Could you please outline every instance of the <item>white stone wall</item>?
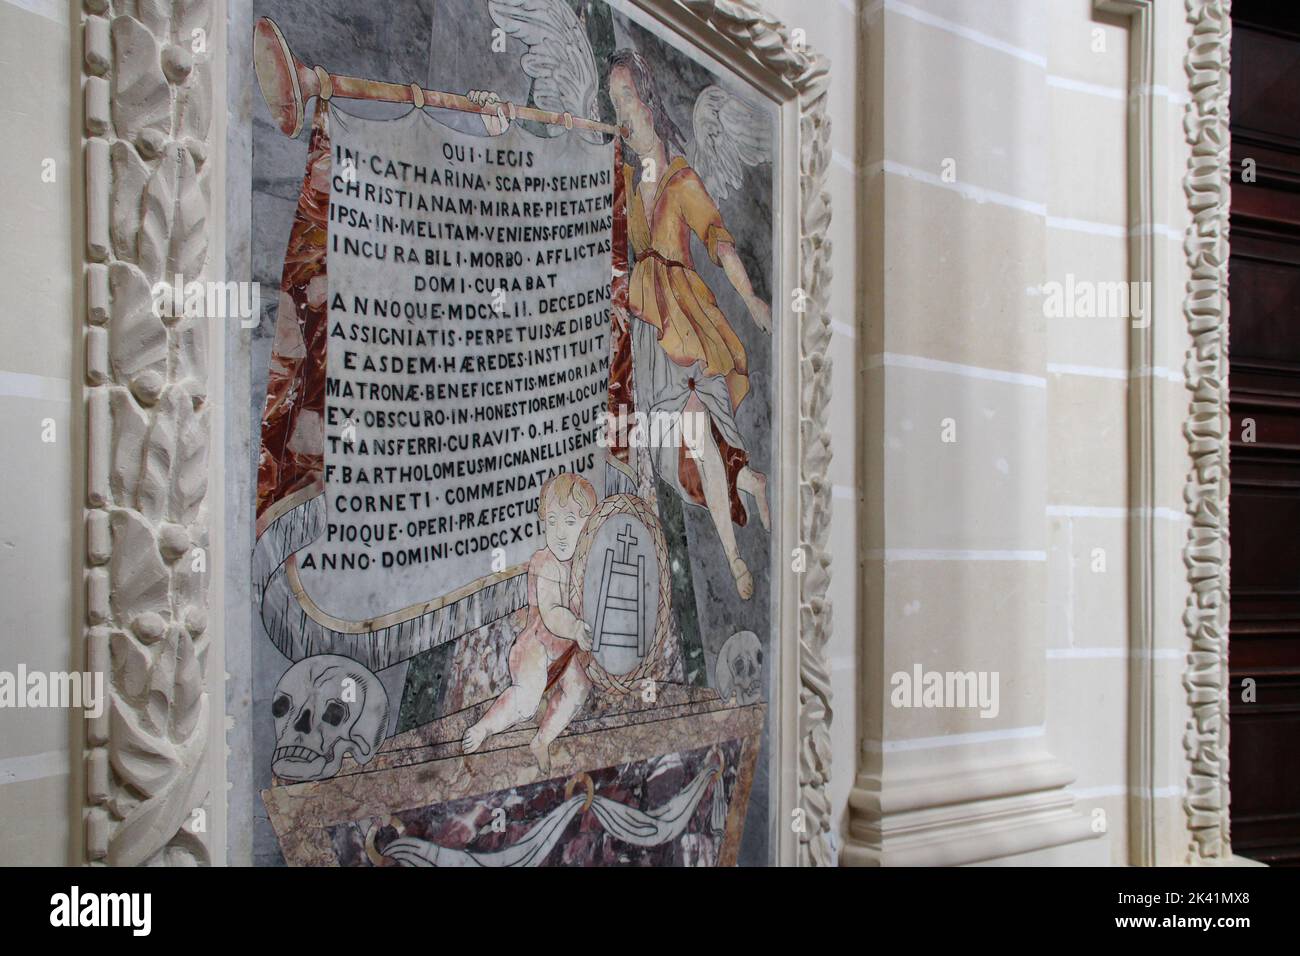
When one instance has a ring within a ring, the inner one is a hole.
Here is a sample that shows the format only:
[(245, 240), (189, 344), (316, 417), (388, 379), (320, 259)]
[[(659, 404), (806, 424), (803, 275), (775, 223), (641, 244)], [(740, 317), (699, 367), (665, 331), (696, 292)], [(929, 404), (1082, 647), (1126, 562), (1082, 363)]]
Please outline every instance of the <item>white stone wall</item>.
[[(1126, 535), (1133, 516), (1128, 489), (1127, 390), (1147, 383), (1129, 379), (1128, 330), (1125, 320), (1065, 318), (1047, 322), (1047, 383), (1050, 444), (1048, 488), (1048, 738), (1051, 748), (1078, 774), (1072, 790), (1085, 810), (1102, 809), (1107, 816), (1107, 861), (1120, 865), (1129, 861), (1127, 831), (1128, 767), (1129, 567)], [(1182, 495), (1188, 462), (1181, 424), (1189, 405), (1182, 364), (1189, 343), (1182, 314), (1184, 268), (1182, 242), (1189, 218), (1182, 183), (1186, 159), (1182, 123), (1186, 102), (1183, 59), (1187, 30), (1181, 5), (1156, 4), (1154, 142), (1158, 171), (1153, 224), (1156, 264), (1153, 383), (1156, 412), (1156, 522), (1155, 666), (1158, 686), (1156, 729), (1165, 746), (1156, 752), (1157, 842), (1162, 863), (1182, 862), (1186, 840), (1181, 803), (1186, 771), (1180, 740), (1186, 712), (1181, 681), (1187, 646), (1181, 619), (1187, 589), (1180, 554), (1188, 526)], [(1069, 0), (1051, 5), (1047, 66), (1051, 115), (1047, 247), (1047, 278), (1063, 282), (1067, 273), (1097, 281), (1128, 280), (1128, 142), (1124, 132), (1129, 78), (1128, 27), (1123, 21), (1092, 13), (1090, 0)]]
[[(1070, 788), (1085, 809), (1102, 808), (1109, 825), (1104, 835), (1109, 863), (1126, 862), (1128, 574), (1127, 398), (1128, 322), (1121, 318), (1054, 318), (1047, 322), (1047, 387), (1051, 449), (1048, 485), (1048, 737), (1054, 752), (1067, 761), (1078, 777)], [(1128, 281), (1126, 91), (1129, 80), (1128, 25), (1092, 16), (1089, 0), (1067, 0), (1052, 9), (1047, 64), (1051, 115), (1046, 278), (1064, 282), (1068, 274), (1087, 280)]]
[[(5, 146), (0, 151), (0, 195), (5, 196), (0, 246), (0, 438), (5, 455), (0, 480), (0, 671), (65, 671), (81, 668), (74, 638), (73, 540), (79, 508), (73, 487), (83, 459), (76, 437), (73, 399), (81, 381), (76, 338), (82, 325), (75, 311), (74, 261), (81, 230), (73, 205), (78, 173), (72, 148), (71, 43), (67, 4), (50, 0), (0, 1), (0, 72), (6, 88), (0, 111)], [(0, 864), (60, 865), (69, 862), (79, 809), (73, 807), (73, 712), (56, 709), (3, 710), (0, 718)], [(54, 182), (42, 182), (43, 162), (53, 159)], [(42, 441), (46, 419), (53, 420), (54, 442)]]
[[(1106, 814), (1102, 836), (1017, 858), (1037, 862), (1127, 863), (1129, 603), (1129, 321), (1045, 317), (1041, 284), (1052, 281), (1120, 282), (1129, 280), (1129, 23), (1122, 17), (1094, 12), (1092, 0), (907, 0), (864, 4), (867, 101), (861, 121), (870, 130), (862, 174), (869, 227), (862, 244), (862, 481), (867, 504), (862, 539), (863, 686), (860, 703), (864, 801), (933, 812), (937, 802), (966, 800), (970, 812), (944, 812), (950, 843), (1019, 785), (1049, 793), (1043, 773), (1074, 797), (1076, 818)], [(1182, 236), (1188, 220), (1182, 192), (1185, 24), (1181, 4), (1157, 5), (1155, 35), (1156, 221), (1155, 403), (1156, 407), (1156, 619), (1158, 844), (1161, 862), (1182, 862), (1186, 845), (1182, 814), (1185, 638), (1180, 620), (1187, 582), (1180, 555), (1187, 524), (1181, 498), (1188, 463), (1181, 423), (1189, 404), (1183, 384)], [(889, 706), (889, 676), (919, 664), (928, 670), (992, 670), (1000, 674), (1001, 710), (992, 720), (969, 710), (901, 710)], [(908, 825), (930, 826), (919, 817), (894, 826), (900, 846), (909, 846)], [(943, 441), (942, 424), (952, 423), (956, 441)], [(882, 820), (876, 805), (862, 819)]]
[[(1094, 15), (1091, 0), (763, 0), (770, 10), (831, 58), (834, 387), (830, 426), (835, 439), (831, 664), (835, 695), (833, 800), (837, 841), (848, 836), (848, 800), (858, 766), (957, 779), (990, 759), (1015, 764), (1045, 752), (1070, 771), (1077, 812), (1105, 811), (1109, 827), (1101, 838), (1023, 857), (1036, 861), (1126, 862), (1127, 734), (1127, 332), (1117, 321), (1045, 319), (1038, 285), (1069, 273), (1101, 282), (1127, 279), (1125, 91), (1128, 80), (1127, 27), (1119, 18)], [(66, 4), (45, 0), (0, 0), (0, 72), (6, 80), (0, 177), (7, 223), (0, 235), (0, 431), (9, 459), (0, 473), (1, 670), (81, 668), (75, 577), (82, 456), (73, 415), (82, 380), (75, 266), (83, 243), (70, 93), (74, 39)], [(1157, 486), (1156, 666), (1159, 677), (1157, 783), (1162, 861), (1181, 862), (1185, 845), (1182, 671), (1185, 665), (1182, 489), (1185, 473), (1182, 294), (1184, 47), (1182, 4), (1156, 5), (1157, 134), (1165, 174), (1155, 204), (1164, 285), (1156, 314)], [(28, 710), (0, 714), (0, 862), (59, 864), (72, 857), (80, 805), (71, 716), (63, 710)], [(929, 668), (996, 669), (1002, 674), (1000, 714), (990, 721), (961, 711), (898, 710), (888, 707), (888, 676), (918, 662)], [(55, 159), (56, 182), (40, 182), (43, 159)], [(955, 421), (958, 441), (941, 442), (941, 422)], [(41, 442), (43, 420), (55, 421), (56, 441)], [(956, 182), (942, 181), (946, 159), (955, 160)]]

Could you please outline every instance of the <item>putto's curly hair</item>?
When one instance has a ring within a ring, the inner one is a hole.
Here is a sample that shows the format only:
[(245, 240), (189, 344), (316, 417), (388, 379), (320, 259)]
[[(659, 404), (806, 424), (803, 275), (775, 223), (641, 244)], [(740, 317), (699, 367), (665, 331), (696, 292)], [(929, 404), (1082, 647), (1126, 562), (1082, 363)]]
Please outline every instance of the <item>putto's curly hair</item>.
[(686, 150), (683, 134), (667, 112), (660, 98), (648, 64), (638, 52), (629, 48), (622, 48), (614, 51), (608, 58), (608, 67), (610, 74), (615, 68), (622, 67), (628, 70), (635, 90), (639, 98), (650, 110), (655, 131), (659, 138), (670, 146), (675, 146), (678, 152), (684, 154)]
[(579, 513), (584, 518), (593, 512), (597, 505), (597, 494), (593, 486), (587, 479), (571, 473), (563, 472), (554, 476), (545, 483), (540, 491), (538, 507), (540, 519), (545, 520), (551, 509), (571, 502), (577, 505)]

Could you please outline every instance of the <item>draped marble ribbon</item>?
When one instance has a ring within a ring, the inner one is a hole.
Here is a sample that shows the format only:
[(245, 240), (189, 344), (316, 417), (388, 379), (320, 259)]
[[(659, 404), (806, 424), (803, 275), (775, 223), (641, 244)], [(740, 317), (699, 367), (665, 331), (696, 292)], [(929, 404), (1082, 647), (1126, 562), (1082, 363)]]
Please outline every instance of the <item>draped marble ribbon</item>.
[(725, 827), (726, 803), (719, 767), (709, 766), (699, 772), (685, 788), (659, 808), (645, 812), (599, 795), (578, 794), (567, 799), (539, 821), (516, 843), (502, 850), (478, 853), (441, 846), (429, 841), (404, 836), (392, 841), (380, 853), (406, 866), (419, 867), (527, 867), (540, 865), (559, 841), (572, 819), (586, 807), (606, 831), (618, 840), (640, 847), (658, 846), (673, 840), (684, 832), (712, 781), (714, 785), (710, 827), (716, 834)]

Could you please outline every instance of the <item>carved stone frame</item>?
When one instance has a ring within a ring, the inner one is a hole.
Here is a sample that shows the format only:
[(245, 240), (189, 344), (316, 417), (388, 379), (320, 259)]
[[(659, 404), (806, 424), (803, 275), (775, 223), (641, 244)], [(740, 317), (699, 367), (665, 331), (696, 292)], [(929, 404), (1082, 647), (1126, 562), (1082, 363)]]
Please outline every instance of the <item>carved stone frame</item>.
[[(1227, 474), (1227, 262), (1229, 151), (1227, 118), (1230, 23), (1225, 2), (1192, 0), (1187, 7), (1194, 38), (1185, 58), (1189, 96), (1186, 128), (1192, 153), (1184, 183), (1192, 219), (1186, 245), (1192, 277), (1183, 309), (1193, 343), (1185, 385), (1194, 394), (1184, 428), (1194, 466), (1185, 491), (1192, 522), (1184, 552), (1189, 586), (1186, 626), (1191, 645), (1184, 681), (1191, 718), (1185, 739), (1190, 765), (1184, 803), (1190, 834), (1189, 861), (1230, 857), (1228, 834), (1227, 610), (1228, 606)], [(1153, 602), (1158, 564), (1154, 515), (1156, 504), (1153, 326), (1149, 323), (1131, 332), (1129, 410), (1130, 595), (1129, 610), (1129, 780), (1128, 809), (1130, 864), (1150, 866), (1159, 863), (1155, 791), (1156, 754), (1161, 744), (1156, 723), (1156, 623)], [(1154, 157), (1159, 147), (1154, 130), (1154, 0), (1094, 0), (1095, 8), (1129, 18), (1129, 138), (1130, 278), (1158, 290), (1154, 232), (1145, 226), (1156, 221), (1154, 199), (1163, 164)]]
[[(1229, 591), (1228, 538), (1227, 284), (1230, 145), (1228, 123), (1230, 24), (1228, 0), (1186, 0), (1193, 38), (1184, 59), (1189, 95), (1184, 128), (1192, 150), (1183, 184), (1192, 220), (1185, 243), (1189, 276), (1183, 310), (1192, 344), (1184, 374), (1192, 399), (1184, 425), (1192, 466), (1184, 492), (1191, 524), (1183, 552), (1189, 595), (1184, 620), (1191, 647), (1183, 680), (1190, 717), (1184, 738), (1189, 766), (1184, 805), (1189, 833), (1188, 862), (1221, 861), (1231, 856), (1229, 835), (1227, 663)], [(1156, 439), (1153, 322), (1131, 331), (1129, 358), (1129, 628), (1128, 833), (1131, 865), (1153, 866), (1163, 858), (1157, 839), (1157, 803), (1154, 798), (1157, 755), (1163, 744), (1156, 721), (1157, 700), (1155, 579), (1160, 566), (1156, 546)], [(1170, 283), (1159, 282), (1154, 230), (1147, 227), (1156, 221), (1154, 198), (1165, 168), (1155, 132), (1154, 0), (1094, 0), (1094, 8), (1129, 19), (1129, 279), (1148, 283), (1158, 296)]]
[(213, 214), (211, 195), (222, 168), (222, 151), (213, 147), (223, 127), (222, 112), (214, 109), (214, 79), (221, 76), (224, 29), (211, 0), (159, 4), (132, 0), (84, 0), (80, 25), (85, 228), (83, 314), (85, 464), (83, 593), (85, 667), (105, 675), (106, 705), (101, 718), (85, 721), (83, 747), (84, 829), (75, 851), (82, 860), (116, 865), (206, 863), (222, 859), (221, 806), (210, 806), (210, 796), (223, 794), (217, 769), (207, 760), (221, 721), (212, 715), (210, 674), (221, 674), (219, 642), (209, 629), (209, 597), (214, 540), (209, 493), (215, 452), (209, 444), (217, 411), (207, 385), (221, 367), (208, 350), (209, 320), (157, 315), (152, 294), (157, 283), (212, 278), (210, 250), (222, 244), (222, 220)]
[(1184, 550), (1189, 592), (1184, 620), (1191, 645), (1183, 681), (1191, 714), (1184, 739), (1189, 766), (1184, 805), (1190, 836), (1188, 862), (1225, 862), (1231, 855), (1229, 816), (1228, 627), (1230, 591), (1229, 572), (1228, 260), (1230, 192), (1229, 74), (1231, 37), (1230, 0), (1185, 0), (1192, 33), (1185, 59), (1189, 98), (1184, 125), (1191, 151), (1183, 184), (1192, 218), (1184, 244), (1189, 272), (1184, 312), (1192, 342), (1185, 369), (1187, 387), (1193, 395), (1184, 429), (1192, 463), (1184, 494), (1192, 520)]
[[(223, 465), (222, 357), (228, 325), (154, 316), (150, 287), (180, 272), (188, 279), (249, 275), (238, 196), (224, 196), (227, 142), (247, 146), (239, 126), (248, 101), (233, 95), (231, 136), (226, 137), (225, 22), (213, 0), (153, 4), (137, 0), (83, 0), (81, 84), (86, 222), (84, 315), (86, 466), (83, 635), (88, 669), (104, 672), (111, 702), (102, 719), (85, 722), (85, 826), (78, 859), (112, 864), (224, 862), (225, 761), (213, 760), (224, 740), (224, 651), (247, 636), (236, 615), (221, 613), (239, 604), (240, 541), (232, 539), (229, 560), (222, 553), (221, 531), (232, 496), (208, 493)], [(641, 8), (754, 84), (781, 107), (783, 277), (803, 291), (806, 311), (782, 315), (778, 443), (784, 491), (777, 513), (777, 559), (797, 546), (805, 554), (806, 572), (781, 576), (779, 633), (798, 637), (783, 642), (773, 742), (780, 768), (775, 838), (779, 863), (829, 864), (830, 682), (825, 650), (831, 624), (828, 541), (831, 506), (827, 412), (830, 384), (830, 204), (824, 188), (830, 157), (826, 59), (792, 40), (787, 28), (748, 4), (731, 0), (634, 0)], [(233, 32), (249, 11), (244, 0), (233, 0), (227, 12)]]

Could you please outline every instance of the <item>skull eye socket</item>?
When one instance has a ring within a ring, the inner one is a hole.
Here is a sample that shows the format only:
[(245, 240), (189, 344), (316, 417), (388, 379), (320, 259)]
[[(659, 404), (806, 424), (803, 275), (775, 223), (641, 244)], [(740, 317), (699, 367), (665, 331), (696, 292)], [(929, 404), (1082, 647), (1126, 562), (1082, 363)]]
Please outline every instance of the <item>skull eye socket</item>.
[(347, 707), (341, 702), (337, 700), (331, 700), (327, 705), (322, 715), (322, 720), (326, 723), (332, 726), (338, 726), (347, 715), (348, 711)]
[(287, 694), (281, 693), (273, 700), (272, 711), (273, 717), (280, 718), (286, 715), (292, 706), (292, 700)]

